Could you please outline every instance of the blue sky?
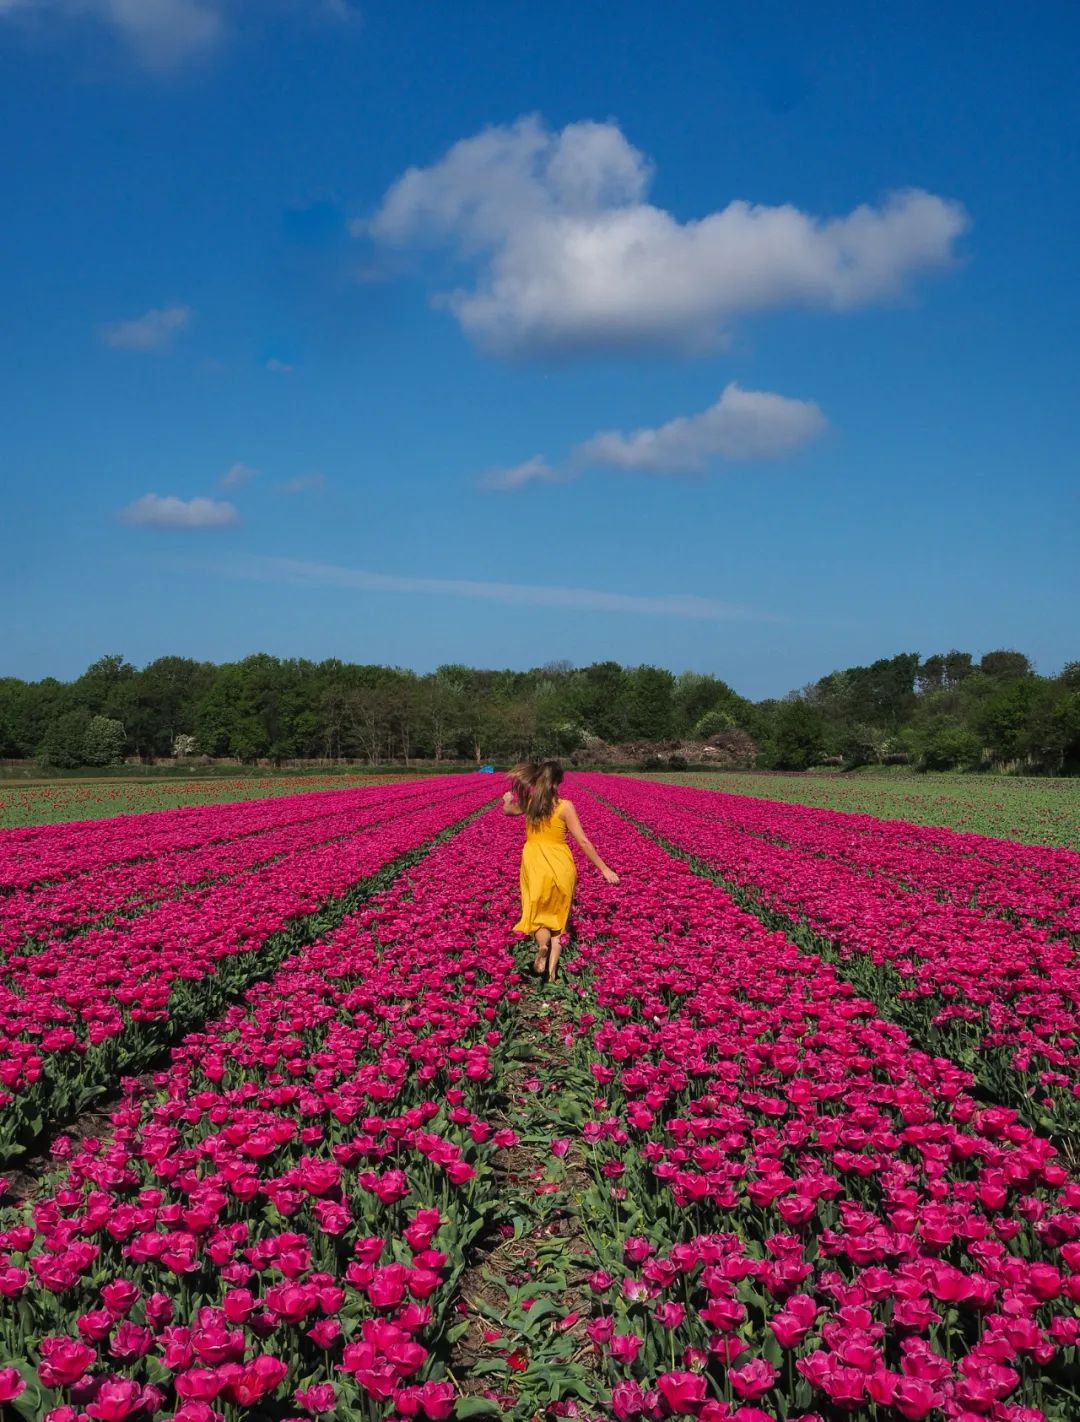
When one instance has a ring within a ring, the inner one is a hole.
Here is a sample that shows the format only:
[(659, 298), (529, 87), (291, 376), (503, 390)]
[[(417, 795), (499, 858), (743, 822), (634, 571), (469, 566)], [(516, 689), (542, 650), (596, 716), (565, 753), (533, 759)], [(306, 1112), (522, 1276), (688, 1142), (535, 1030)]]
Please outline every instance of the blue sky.
[(0, 674), (72, 676), (105, 651), (142, 663), (168, 651), (220, 660), (260, 651), (431, 668), (444, 661), (518, 666), (609, 658), (715, 672), (752, 696), (780, 694), (833, 668), (898, 652), (1021, 646), (1046, 673), (1079, 654), (1077, 400), (1079, 137), (1071, 61), (1080, 31), (1075, 5), (942, 4), (353, 4), (302, 0), (0, 0), (0, 238), (4, 630)]

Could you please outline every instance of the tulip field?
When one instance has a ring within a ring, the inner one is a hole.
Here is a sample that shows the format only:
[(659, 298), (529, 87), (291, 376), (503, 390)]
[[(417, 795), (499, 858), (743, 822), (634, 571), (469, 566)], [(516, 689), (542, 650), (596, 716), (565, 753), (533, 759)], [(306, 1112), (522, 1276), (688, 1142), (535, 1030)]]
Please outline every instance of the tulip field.
[(1080, 1415), (1080, 853), (618, 776), (578, 773), (563, 784), (597, 847), (622, 880), (612, 889), (583, 862), (560, 981), (543, 986), (530, 973), (531, 949), (513, 933), (522, 824), (499, 813), (500, 780), (475, 773), (0, 832), (0, 1416), (30, 1422), (386, 1422), (481, 1417), (760, 1422), (1068, 1422)]

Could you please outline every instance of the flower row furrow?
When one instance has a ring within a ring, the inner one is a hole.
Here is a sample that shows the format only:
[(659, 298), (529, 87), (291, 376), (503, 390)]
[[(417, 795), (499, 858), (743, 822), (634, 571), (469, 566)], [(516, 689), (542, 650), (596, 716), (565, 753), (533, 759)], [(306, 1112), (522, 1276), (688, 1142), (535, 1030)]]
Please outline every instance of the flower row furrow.
[(972, 1068), (992, 1097), (1020, 1106), (1029, 1122), (1068, 1132), (1080, 1126), (1080, 959), (1070, 941), (1030, 924), (1013, 923), (900, 886), (885, 877), (870, 877), (837, 862), (748, 835), (686, 809), (679, 789), (629, 783), (598, 776), (588, 782), (613, 805), (719, 874), (725, 882), (750, 891), (795, 932), (811, 931), (835, 949), (850, 976), (927, 1045)]
[(163, 1418), (184, 1422), (294, 1415), (352, 1422), (386, 1415), (442, 1420), (452, 1413), (456, 1390), (444, 1371), (448, 1342), (457, 1321), (455, 1284), (471, 1244), (499, 1204), (491, 1154), (504, 1142), (488, 1119), (499, 1102), (500, 1059), (516, 996), (506, 901), (517, 848), (496, 816), (484, 814), (247, 994), (244, 1002), (184, 1040), (150, 1090), (114, 1111), (110, 1136), (66, 1149), (57, 1176), (30, 1207), (9, 1211), (0, 1231), (0, 1289), (8, 1296), (0, 1327), (22, 1415), (59, 1422)]

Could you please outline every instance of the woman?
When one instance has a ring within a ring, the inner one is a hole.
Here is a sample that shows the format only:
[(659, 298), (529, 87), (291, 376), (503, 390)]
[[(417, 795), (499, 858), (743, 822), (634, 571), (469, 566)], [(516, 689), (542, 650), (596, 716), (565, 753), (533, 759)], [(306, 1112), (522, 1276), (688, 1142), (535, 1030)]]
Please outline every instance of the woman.
[(564, 774), (558, 762), (548, 761), (517, 766), (511, 773), (511, 788), (503, 795), (503, 812), (512, 816), (524, 815), (526, 822), (526, 838), (522, 853), (520, 876), (522, 911), (514, 931), (535, 935), (537, 947), (533, 968), (537, 975), (545, 974), (548, 982), (554, 981), (571, 907), (577, 878), (575, 861), (567, 843), (568, 832), (608, 884), (617, 885), (620, 877), (604, 863), (587, 837), (572, 802), (559, 798), (558, 789)]

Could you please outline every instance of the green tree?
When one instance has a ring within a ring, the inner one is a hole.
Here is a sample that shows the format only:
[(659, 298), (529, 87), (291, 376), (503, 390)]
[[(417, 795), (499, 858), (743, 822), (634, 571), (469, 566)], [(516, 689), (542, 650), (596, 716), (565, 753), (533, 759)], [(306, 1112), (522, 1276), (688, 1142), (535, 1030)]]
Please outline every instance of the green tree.
[(736, 724), (734, 719), (726, 710), (711, 709), (705, 712), (692, 728), (693, 737), (698, 740), (707, 740), (713, 737), (733, 728)]
[(673, 698), (676, 735), (688, 735), (708, 712), (715, 711), (728, 717), (730, 726), (742, 723), (748, 703), (726, 683), (713, 675), (687, 671), (677, 677)]
[(633, 738), (656, 741), (669, 740), (674, 734), (674, 694), (675, 679), (670, 671), (644, 664), (629, 673), (630, 693), (628, 710), (629, 732)]
[(783, 769), (802, 770), (820, 762), (825, 753), (825, 725), (821, 710), (800, 697), (783, 702), (777, 713), (773, 739), (777, 767)]
[(422, 732), (436, 762), (441, 761), (460, 735), (463, 721), (463, 687), (449, 674), (442, 670), (423, 680), (420, 697), (420, 715)]
[(64, 684), (51, 677), (36, 683), (27, 683), (15, 678), (0, 679), (0, 717), (5, 727), (6, 753), (14, 758), (28, 758), (36, 755), (51, 723), (66, 712), (77, 709), (70, 684)]
[(135, 675), (125, 689), (123, 718), (130, 745), (143, 758), (170, 755), (177, 735), (192, 733), (199, 702), (213, 684), (217, 671), (212, 665), (179, 656), (163, 656), (150, 663)]
[(917, 677), (920, 693), (951, 690), (975, 671), (971, 654), (953, 649), (947, 653), (934, 655), (924, 660), (919, 667)]
[(83, 739), (83, 760), (87, 765), (102, 766), (116, 764), (122, 760), (125, 741), (125, 732), (123, 724), (117, 720), (100, 715), (90, 717)]
[(566, 713), (576, 722), (580, 724), (590, 733), (612, 743), (624, 741), (630, 733), (628, 711), (630, 679), (624, 668), (614, 661), (604, 661), (580, 669), (568, 678)]
[(1033, 673), (1032, 664), (1026, 655), (1018, 651), (1010, 649), (1000, 649), (984, 653), (979, 664), (979, 670), (986, 676), (1001, 681), (1012, 681), (1029, 678)]
[(201, 752), (211, 756), (232, 756), (244, 761), (267, 755), (271, 741), (262, 717), (255, 681), (247, 674), (244, 663), (227, 663), (218, 667), (213, 683), (196, 710), (195, 735)]
[(839, 750), (847, 766), (853, 766), (882, 763), (892, 747), (892, 733), (879, 725), (857, 722), (844, 728), (839, 740)]
[(55, 718), (47, 727), (37, 752), (38, 758), (43, 767), (74, 768), (84, 764), (84, 752), (86, 732), (90, 722), (90, 715), (82, 709), (66, 712)]
[(1057, 771), (1075, 775), (1080, 773), (1080, 688), (1071, 691), (1058, 702), (1055, 714), (1060, 736), (1060, 747), (1061, 753)]
[(93, 714), (112, 715), (123, 706), (125, 688), (135, 677), (137, 670), (118, 653), (101, 657), (89, 666), (73, 685), (72, 689), (77, 703)]
[(1039, 699), (1039, 683), (1034, 677), (1013, 678), (1010, 674), (1000, 678), (1003, 683), (980, 709), (977, 728), (994, 761), (1005, 763), (1024, 758), (1031, 750), (1030, 726), (1033, 712)]
[(917, 741), (918, 767), (924, 770), (975, 770), (980, 765), (982, 757), (982, 743), (980, 737), (970, 729), (953, 721), (941, 718), (926, 728)]

